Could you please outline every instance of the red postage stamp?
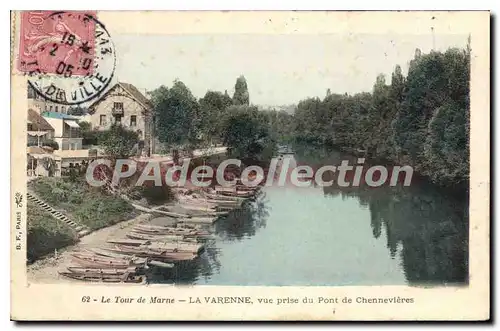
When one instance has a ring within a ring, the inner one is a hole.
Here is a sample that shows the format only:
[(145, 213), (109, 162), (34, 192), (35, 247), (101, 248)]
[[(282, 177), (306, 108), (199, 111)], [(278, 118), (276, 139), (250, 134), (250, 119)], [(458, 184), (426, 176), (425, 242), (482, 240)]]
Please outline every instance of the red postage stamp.
[(95, 23), (93, 19), (95, 12), (89, 11), (73, 11), (69, 12), (53, 11), (24, 11), (21, 15), (18, 70), (27, 73), (31, 73), (35, 71), (40, 74), (57, 74), (65, 77), (76, 76), (83, 76), (91, 74), (94, 66), (95, 30)]

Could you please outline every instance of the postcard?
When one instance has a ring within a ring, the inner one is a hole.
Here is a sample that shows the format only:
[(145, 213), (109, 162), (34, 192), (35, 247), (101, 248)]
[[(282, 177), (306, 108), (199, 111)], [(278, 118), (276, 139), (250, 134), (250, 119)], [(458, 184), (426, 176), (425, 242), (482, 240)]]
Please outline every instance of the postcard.
[(486, 11), (350, 12), (320, 11), (39, 11), (11, 12), (11, 209), (11, 320), (220, 321), (487, 321), (490, 317), (490, 216), (490, 115), (490, 13)]

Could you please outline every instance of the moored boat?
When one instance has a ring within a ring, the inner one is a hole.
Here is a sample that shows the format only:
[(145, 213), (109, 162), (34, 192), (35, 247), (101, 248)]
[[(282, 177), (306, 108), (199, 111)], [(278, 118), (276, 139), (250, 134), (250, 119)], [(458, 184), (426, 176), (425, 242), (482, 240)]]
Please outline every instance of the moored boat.
[(125, 254), (114, 253), (109, 251), (109, 250), (98, 248), (92, 248), (88, 250), (95, 254), (100, 256), (122, 260), (137, 260), (137, 258), (136, 257)]
[(142, 257), (148, 257), (162, 260), (163, 261), (186, 261), (195, 259), (198, 255), (188, 252), (183, 252), (175, 251), (168, 249), (151, 249), (140, 247), (126, 246), (120, 245), (116, 245), (114, 249), (109, 250), (121, 253), (131, 254)]
[(122, 275), (126, 273), (135, 273), (139, 270), (135, 267), (131, 267), (126, 269), (119, 269), (110, 267), (110, 268), (105, 267), (101, 268), (77, 267), (74, 266), (66, 268), (71, 272), (76, 273), (97, 274), (116, 275)]
[(149, 225), (139, 224), (134, 227), (132, 231), (139, 233), (147, 234), (152, 235), (175, 235), (187, 237), (206, 236), (210, 235), (209, 231), (205, 231), (200, 229), (194, 229), (179, 227), (160, 226), (154, 225)]
[(143, 275), (131, 275), (130, 273), (126, 273), (122, 275), (109, 275), (98, 273), (73, 272), (72, 272), (59, 272), (60, 275), (70, 278), (78, 280), (93, 282), (99, 282), (122, 283), (138, 283), (138, 284), (146, 282), (146, 277)]
[(156, 241), (152, 242), (149, 240), (136, 240), (131, 244), (126, 240), (121, 240), (109, 240), (108, 243), (112, 243), (117, 244), (121, 246), (128, 247), (132, 247), (142, 249), (165, 250), (173, 252), (190, 252), (195, 254), (203, 250), (204, 246), (203, 244), (182, 242), (168, 242)]
[[(177, 236), (170, 235), (156, 234), (147, 234), (139, 232), (133, 231), (132, 231), (126, 235), (127, 237), (140, 240), (159, 241), (164, 241), (168, 240), (174, 242), (184, 241), (189, 242), (196, 242), (198, 241), (196, 237)], [(206, 238), (208, 236), (202, 236)]]
[(255, 195), (255, 191), (246, 191), (238, 190), (233, 187), (228, 187), (216, 186), (214, 189), (215, 192), (211, 192), (219, 195), (236, 197), (249, 198)]
[(72, 259), (76, 262), (82, 266), (94, 268), (100, 268), (104, 266), (109, 267), (122, 269), (126, 269), (132, 267), (145, 267), (147, 261), (142, 258), (125, 260), (127, 259), (121, 259), (111, 258), (95, 255), (91, 255), (79, 253), (72, 253)]
[(178, 199), (182, 204), (200, 206), (200, 207), (216, 209), (219, 208), (236, 208), (241, 205), (241, 201), (221, 200), (217, 200), (211, 199), (204, 197), (196, 197), (184, 195), (179, 195)]
[(207, 198), (216, 201), (222, 201), (237, 202), (241, 204), (242, 202), (246, 200), (245, 198), (233, 196), (229, 196), (221, 195), (216, 193), (212, 193), (206, 192), (205, 195)]
[(169, 240), (176, 241), (184, 240), (188, 239), (186, 238), (182, 235), (150, 235), (135, 231), (132, 231), (126, 234), (127, 238), (142, 240)]

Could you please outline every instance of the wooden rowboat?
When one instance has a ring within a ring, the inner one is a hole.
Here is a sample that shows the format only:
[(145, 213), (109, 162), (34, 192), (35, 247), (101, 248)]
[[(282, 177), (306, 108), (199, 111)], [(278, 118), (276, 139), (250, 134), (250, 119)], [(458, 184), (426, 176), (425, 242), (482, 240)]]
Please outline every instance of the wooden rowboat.
[(134, 231), (132, 231), (126, 235), (127, 237), (139, 240), (157, 241), (161, 241), (170, 240), (173, 242), (183, 241), (188, 242), (198, 242), (196, 238), (187, 238), (184, 236), (174, 236), (170, 235), (154, 234), (146, 234)]
[(178, 203), (180, 204), (178, 206), (188, 211), (202, 211), (208, 213), (213, 213), (215, 216), (215, 214), (217, 211), (215, 208), (209, 207), (200, 206), (182, 203)]
[(167, 240), (178, 241), (187, 239), (184, 236), (180, 235), (150, 235), (135, 231), (131, 231), (131, 232), (126, 234), (127, 237), (132, 239), (147, 240)]
[(237, 202), (241, 204), (241, 203), (247, 199), (244, 198), (231, 196), (227, 196), (215, 193), (215, 191), (213, 190), (208, 191), (210, 192), (205, 192), (204, 194), (208, 199), (216, 201), (229, 202)]
[(124, 245), (135, 246), (139, 246), (144, 245), (149, 243), (149, 241), (136, 239), (111, 239), (107, 241), (107, 243)]
[(255, 195), (255, 191), (245, 191), (237, 190), (234, 188), (229, 187), (229, 188), (224, 187), (220, 186), (216, 186), (213, 193), (220, 195), (227, 196), (236, 197), (249, 198)]
[[(172, 230), (166, 229), (160, 230), (162, 229), (155, 229), (139, 228), (135, 227), (130, 232), (132, 236), (140, 234), (143, 235), (160, 236), (164, 236), (168, 240), (178, 241), (182, 240), (186, 238), (204, 238), (211, 236), (210, 232), (197, 230), (193, 231), (177, 231), (174, 235)], [(135, 239), (128, 239), (131, 241)]]
[(73, 253), (72, 256), (73, 260), (82, 266), (93, 268), (101, 268), (104, 266), (113, 268), (126, 269), (132, 267), (146, 267), (146, 259), (136, 259), (130, 260), (111, 258), (95, 255), (88, 255), (80, 253)]
[(159, 250), (168, 249), (173, 249), (174, 251), (181, 252), (190, 252), (194, 254), (197, 254), (203, 250), (205, 246), (202, 244), (197, 243), (179, 242), (175, 243), (167, 242), (161, 242), (157, 241), (159, 242), (153, 242), (149, 245), (147, 245), (148, 250), (149, 249), (161, 249)]
[(220, 200), (216, 200), (204, 198), (197, 198), (190, 196), (184, 196), (182, 195), (177, 198), (182, 204), (198, 206), (206, 208), (210, 208), (214, 209), (221, 208), (236, 208), (240, 206), (241, 202), (237, 201), (225, 200), (227, 201)]
[(96, 274), (117, 275), (122, 275), (126, 273), (136, 273), (138, 268), (132, 267), (126, 269), (106, 268), (96, 268), (76, 267), (68, 267), (67, 269), (71, 272), (75, 273)]
[(210, 232), (200, 229), (195, 229), (180, 227), (173, 227), (157, 225), (150, 225), (140, 224), (135, 226), (133, 231), (140, 232), (145, 233), (143, 232), (154, 234), (170, 235), (187, 236), (201, 236), (210, 235)]
[(100, 256), (122, 260), (136, 260), (139, 258), (129, 255), (125, 254), (121, 254), (110, 252), (109, 250), (97, 248), (91, 248), (90, 251), (95, 254)]
[(121, 283), (146, 283), (146, 276), (141, 276), (131, 275), (128, 273), (121, 275), (110, 275), (95, 273), (70, 272), (69, 272), (59, 272), (60, 275), (70, 278), (78, 280), (93, 282), (98, 282)]
[(164, 261), (186, 261), (195, 259), (198, 255), (188, 252), (175, 252), (171, 250), (167, 249), (150, 249), (139, 247), (116, 245), (114, 249), (109, 250), (120, 253), (132, 254), (136, 256), (153, 258), (158, 259)]
[[(111, 257), (115, 257), (129, 259), (133, 259), (136, 257), (126, 254), (115, 253), (109, 250), (94, 248), (95, 249), (91, 249), (97, 254), (103, 256)], [(144, 259), (147, 260), (148, 265), (164, 268), (172, 268), (175, 266), (172, 264), (159, 261)]]
[(108, 243), (118, 244), (118, 245), (122, 246), (146, 249), (150, 249), (163, 250), (174, 252), (190, 252), (195, 254), (203, 250), (204, 244), (181, 242), (164, 242), (158, 241), (152, 242), (149, 240), (133, 240), (133, 242), (129, 239), (117, 239), (115, 240), (109, 240)]

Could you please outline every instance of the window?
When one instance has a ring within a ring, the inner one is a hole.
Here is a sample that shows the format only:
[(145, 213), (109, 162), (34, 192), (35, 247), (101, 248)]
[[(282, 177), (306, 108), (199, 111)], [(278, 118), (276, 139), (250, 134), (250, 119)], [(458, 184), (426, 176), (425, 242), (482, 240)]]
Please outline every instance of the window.
[(115, 123), (121, 123), (122, 121), (122, 119), (123, 115), (114, 115), (115, 121)]
[(53, 109), (53, 106), (50, 106), (50, 111), (54, 110)]
[(48, 107), (49, 106), (45, 105), (45, 111), (48, 111)]
[(113, 108), (117, 110), (123, 110), (123, 103), (121, 102), (114, 102), (114, 104)]
[(55, 112), (58, 112), (58, 106), (55, 106)]
[(100, 115), (100, 125), (102, 126), (106, 125), (106, 115)]
[(64, 113), (65, 113), (65, 108), (63, 105), (61, 108), (61, 112)]
[(137, 119), (136, 115), (131, 115), (130, 120), (130, 126), (135, 127), (137, 124)]

